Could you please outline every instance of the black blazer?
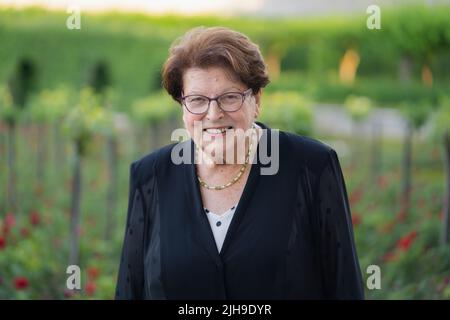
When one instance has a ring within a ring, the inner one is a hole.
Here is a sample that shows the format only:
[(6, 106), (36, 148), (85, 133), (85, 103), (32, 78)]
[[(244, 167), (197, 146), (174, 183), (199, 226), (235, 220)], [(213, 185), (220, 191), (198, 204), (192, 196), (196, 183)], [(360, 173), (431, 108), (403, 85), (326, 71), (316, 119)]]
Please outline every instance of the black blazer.
[[(262, 143), (258, 143), (258, 150), (243, 192), (225, 238), (222, 250), (218, 252), (209, 222), (204, 212), (194, 164), (174, 164), (171, 160), (171, 152), (176, 143), (166, 146), (131, 164), (128, 216), (116, 291), (116, 299), (363, 299), (364, 293), (360, 269), (354, 242), (350, 209), (344, 180), (337, 154), (332, 148), (319, 141), (279, 130), (279, 149), (280, 161), (278, 173), (271, 175), (260, 175), (260, 168), (265, 165), (260, 161), (259, 149)], [(266, 130), (261, 139), (266, 138), (270, 155), (271, 129), (262, 123), (256, 122)], [(194, 144), (192, 139), (180, 143), (187, 144), (193, 149)]]

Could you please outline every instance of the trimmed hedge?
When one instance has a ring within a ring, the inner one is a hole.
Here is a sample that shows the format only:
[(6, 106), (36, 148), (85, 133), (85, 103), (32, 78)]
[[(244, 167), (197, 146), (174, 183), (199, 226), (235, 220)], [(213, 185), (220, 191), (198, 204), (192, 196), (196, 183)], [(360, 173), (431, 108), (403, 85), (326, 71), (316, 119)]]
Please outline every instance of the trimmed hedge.
[[(185, 17), (169, 16), (157, 17), (134, 14), (122, 14), (112, 13), (96, 15), (82, 13), (81, 30), (68, 30), (65, 25), (68, 15), (64, 12), (51, 12), (36, 8), (23, 10), (0, 9), (0, 84), (8, 81), (24, 63), (32, 67), (34, 76), (34, 88), (39, 89), (51, 88), (64, 84), (80, 89), (86, 85), (97, 66), (104, 65), (109, 78), (109, 82), (118, 95), (120, 109), (129, 110), (132, 100), (146, 96), (160, 89), (160, 69), (166, 57), (171, 42), (190, 28), (200, 25), (210, 26), (217, 25), (227, 26), (243, 32), (260, 45), (264, 55), (276, 56), (283, 71), (300, 71), (311, 81), (318, 83), (332, 74), (336, 75), (341, 57), (350, 48), (356, 50), (360, 57), (356, 86), (360, 77), (366, 78), (397, 77), (400, 62), (407, 57), (412, 63), (412, 80), (419, 81), (422, 65), (427, 64), (432, 71), (435, 84), (448, 83), (450, 71), (449, 57), (450, 53), (450, 7), (442, 7), (409, 7), (398, 10), (382, 10), (382, 30), (370, 30), (366, 28), (366, 12), (354, 16), (306, 19), (277, 19), (198, 17)], [(326, 94), (317, 94), (317, 98), (328, 100), (337, 94), (333, 91), (346, 90), (334, 85)], [(417, 94), (422, 95), (422, 91), (418, 89)], [(346, 97), (339, 97), (340, 102)]]

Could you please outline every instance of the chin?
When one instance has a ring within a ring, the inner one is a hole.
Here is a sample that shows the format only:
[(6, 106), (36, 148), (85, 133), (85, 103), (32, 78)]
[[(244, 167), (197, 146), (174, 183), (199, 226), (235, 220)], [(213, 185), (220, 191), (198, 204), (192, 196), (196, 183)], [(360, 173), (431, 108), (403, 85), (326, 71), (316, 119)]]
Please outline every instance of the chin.
[[(212, 142), (204, 143), (202, 146), (202, 150), (209, 155), (211, 155), (212, 158), (216, 163), (225, 163), (226, 161), (227, 154), (231, 154), (235, 153), (234, 150), (234, 143), (229, 146), (223, 145), (223, 141), (215, 141), (217, 142)], [(235, 162), (235, 159), (230, 160), (234, 162)], [(213, 153), (214, 156), (212, 156)]]

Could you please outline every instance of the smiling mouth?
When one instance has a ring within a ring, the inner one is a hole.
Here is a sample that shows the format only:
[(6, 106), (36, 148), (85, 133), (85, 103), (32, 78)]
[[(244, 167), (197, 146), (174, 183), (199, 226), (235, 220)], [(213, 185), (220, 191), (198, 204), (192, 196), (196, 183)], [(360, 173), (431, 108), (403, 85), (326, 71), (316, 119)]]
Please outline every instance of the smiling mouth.
[(218, 134), (225, 133), (227, 129), (228, 130), (233, 128), (232, 126), (228, 126), (228, 127), (215, 128), (211, 128), (203, 129), (203, 132), (206, 132), (212, 134)]

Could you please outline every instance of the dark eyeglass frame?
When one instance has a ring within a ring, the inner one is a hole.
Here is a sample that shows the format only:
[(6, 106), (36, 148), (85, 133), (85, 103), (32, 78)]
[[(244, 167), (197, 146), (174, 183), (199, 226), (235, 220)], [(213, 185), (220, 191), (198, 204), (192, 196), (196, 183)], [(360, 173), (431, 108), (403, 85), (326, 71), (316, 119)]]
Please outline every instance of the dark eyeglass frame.
[[(238, 111), (242, 106), (244, 103), (245, 99), (250, 92), (252, 92), (252, 91), (251, 87), (243, 92), (235, 92), (237, 91), (226, 92), (214, 98), (210, 98), (206, 96), (198, 94), (183, 96), (180, 99), (182, 103), (190, 113), (198, 115), (206, 114), (209, 110), (211, 102), (212, 101), (216, 101), (217, 104), (220, 109), (225, 112), (229, 113)], [(240, 106), (235, 110), (230, 111), (226, 110), (224, 110), (219, 102), (219, 99), (223, 96), (228, 94), (237, 94), (241, 95), (242, 99)], [(192, 96), (201, 97), (208, 99), (208, 105), (207, 109), (203, 112), (199, 113), (192, 112), (188, 107), (185, 102), (185, 99)]]

